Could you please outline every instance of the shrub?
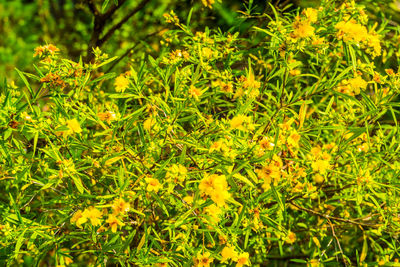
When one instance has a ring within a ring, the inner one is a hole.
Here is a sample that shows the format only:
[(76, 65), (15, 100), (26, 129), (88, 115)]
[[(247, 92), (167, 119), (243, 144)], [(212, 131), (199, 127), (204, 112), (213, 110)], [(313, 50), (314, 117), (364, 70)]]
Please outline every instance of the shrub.
[(249, 20), (255, 16), (266, 22), (253, 27), (244, 37), (237, 33), (225, 33), (215, 29), (194, 32), (188, 23), (182, 23), (173, 11), (163, 16), (172, 29), (163, 35), (164, 52), (158, 57), (145, 56), (120, 73), (104, 73), (102, 68), (115, 60), (98, 49), (94, 49), (94, 60), (88, 63), (66, 59), (55, 45), (48, 44), (35, 48), (35, 56), (39, 64), (34, 75), (17, 70), (26, 87), (21, 88), (8, 84), (2, 87), (0, 122), (2, 137), (0, 149), (1, 197), (0, 253), (5, 264), (76, 266), (87, 265), (189, 266), (232, 265), (238, 266), (279, 265), (288, 262), (311, 266), (396, 265), (399, 257), (399, 152), (398, 115), (399, 73), (385, 66), (397, 63), (394, 54), (398, 47), (397, 32), (385, 23), (371, 25), (363, 7), (350, 2), (339, 5), (325, 0), (320, 7), (287, 12), (270, 7), (273, 15), (243, 13)]

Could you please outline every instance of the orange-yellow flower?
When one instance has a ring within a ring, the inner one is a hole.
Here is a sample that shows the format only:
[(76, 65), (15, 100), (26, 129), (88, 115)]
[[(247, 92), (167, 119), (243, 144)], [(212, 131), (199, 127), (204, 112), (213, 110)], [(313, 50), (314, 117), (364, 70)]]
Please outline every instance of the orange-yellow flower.
[(291, 146), (296, 148), (299, 147), (299, 142), (301, 137), (296, 130), (292, 130), (289, 135), (287, 139), (287, 144)]
[(100, 218), (102, 217), (102, 213), (97, 209), (91, 206), (90, 207), (84, 210), (81, 215), (82, 215), (77, 221), (77, 225), (80, 225), (88, 221), (88, 219), (89, 219), (92, 225), (95, 226), (102, 224)]
[(204, 195), (210, 196), (213, 201), (220, 207), (225, 205), (225, 200), (229, 199), (230, 195), (228, 191), (228, 187), (226, 179), (227, 178), (223, 175), (212, 174), (212, 175), (205, 174), (205, 176), (201, 181), (199, 187), (200, 193)]
[(241, 267), (245, 265), (249, 265), (249, 253), (245, 252), (242, 253), (238, 256), (237, 261), (236, 267)]
[(81, 223), (80, 225), (79, 221), (80, 223), (79, 219), (82, 218), (82, 212), (83, 211), (80, 210), (76, 211), (70, 220), (71, 223), (75, 223), (78, 227), (81, 227)]
[(151, 192), (152, 191), (154, 191), (156, 194), (162, 187), (162, 186), (158, 180), (159, 179), (151, 178), (146, 178), (146, 181), (148, 184), (146, 189)]
[(110, 123), (115, 120), (116, 120), (116, 116), (115, 112), (111, 111), (106, 111), (108, 112), (102, 112), (98, 113), (98, 116), (100, 120), (105, 121), (108, 123)]
[(236, 260), (238, 254), (233, 247), (229, 245), (230, 246), (225, 246), (221, 252), (222, 260), (221, 262), (224, 263), (228, 261), (229, 259)]
[(339, 39), (343, 39), (345, 41), (353, 41), (358, 43), (361, 42), (366, 41), (368, 36), (368, 32), (365, 26), (362, 25), (357, 23), (354, 19), (347, 21), (342, 21), (338, 23), (337, 23), (335, 27), (338, 31), (337, 35)]
[(118, 215), (118, 214), (122, 214), (129, 211), (130, 207), (130, 204), (123, 199), (121, 198), (117, 199), (115, 199), (112, 206), (113, 212), (113, 214)]
[(51, 55), (55, 55), (56, 53), (56, 52), (60, 51), (57, 47), (52, 44), (48, 44), (48, 45), (36, 47), (34, 50), (35, 51), (34, 56), (34, 57), (38, 56), (41, 57), (42, 55), (47, 53)]
[(317, 21), (318, 17), (318, 10), (313, 8), (308, 8), (304, 9), (302, 13), (307, 17), (308, 21), (312, 22), (310, 23), (315, 23)]
[(236, 129), (244, 131), (248, 129), (250, 130), (254, 128), (253, 124), (251, 124), (251, 117), (240, 114), (231, 119), (229, 123), (230, 123), (231, 130), (232, 129)]
[(118, 226), (124, 226), (125, 224), (118, 219), (115, 215), (112, 214), (111, 213), (106, 221), (109, 225), (111, 229), (111, 230), (114, 234), (117, 230)]
[(212, 9), (212, 6), (215, 2), (215, 0), (202, 0), (203, 5), (211, 9)]
[(209, 267), (211, 263), (212, 263), (214, 259), (211, 257), (209, 252), (206, 252), (202, 254), (199, 252), (196, 259), (196, 266), (199, 267)]
[(293, 23), (293, 24), (294, 31), (292, 33), (292, 37), (295, 38), (305, 38), (314, 36), (314, 27), (310, 25), (310, 21), (300, 21), (298, 20)]
[(292, 244), (296, 241), (296, 234), (290, 231), (289, 232), (287, 236), (285, 241), (287, 242), (285, 243)]
[(194, 86), (192, 84), (189, 89), (189, 93), (191, 97), (197, 100), (198, 100), (198, 98), (202, 95), (202, 91)]
[(326, 172), (330, 167), (329, 161), (327, 160), (317, 160), (313, 162), (311, 166), (313, 170), (318, 172), (323, 175), (323, 174), (327, 173)]

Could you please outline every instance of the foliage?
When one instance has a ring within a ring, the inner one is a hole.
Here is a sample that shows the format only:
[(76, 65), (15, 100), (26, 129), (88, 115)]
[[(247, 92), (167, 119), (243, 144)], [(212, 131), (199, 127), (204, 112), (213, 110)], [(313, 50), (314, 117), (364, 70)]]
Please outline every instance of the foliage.
[[(44, 44), (35, 48), (32, 73), (15, 70), (24, 86), (6, 83), (1, 86), (0, 140), (0, 215), (0, 263), (9, 265), (94, 266), (118, 265), (125, 266), (246, 266), (295, 264), (313, 266), (398, 266), (400, 224), (399, 179), (399, 93), (400, 77), (397, 71), (399, 27), (390, 25), (381, 17), (381, 24), (370, 21), (364, 6), (349, 1), (340, 4), (325, 0), (320, 7), (301, 9), (268, 5), (268, 11), (258, 12), (250, 0), (239, 13), (244, 32), (225, 31), (207, 27), (200, 32), (198, 22), (192, 22), (191, 15), (183, 19), (171, 10), (162, 16), (169, 31), (164, 30), (157, 55), (144, 51), (122, 71), (111, 72), (108, 67), (119, 58), (110, 56), (99, 48), (94, 48), (92, 60), (72, 60), (53, 44)], [(221, 4), (203, 0), (204, 7), (213, 8)], [(104, 1), (112, 8), (112, 1)]]

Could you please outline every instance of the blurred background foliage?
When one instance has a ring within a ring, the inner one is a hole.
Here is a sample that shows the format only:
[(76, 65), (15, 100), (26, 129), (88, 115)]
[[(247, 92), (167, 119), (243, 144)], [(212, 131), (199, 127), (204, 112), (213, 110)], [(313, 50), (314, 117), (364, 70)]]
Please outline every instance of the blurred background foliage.
[[(159, 55), (163, 45), (160, 41), (166, 27), (162, 15), (173, 9), (183, 22), (191, 15), (190, 24), (193, 29), (199, 31), (204, 31), (204, 27), (219, 28), (223, 31), (235, 32), (239, 31), (244, 34), (252, 34), (248, 30), (251, 26), (265, 23), (266, 18), (256, 14), (271, 13), (270, 3), (280, 10), (295, 9), (302, 7), (317, 7), (320, 1), (316, 0), (256, 0), (252, 1), (238, 0), (221, 1), (214, 4), (213, 9), (206, 8), (200, 0), (51, 0), (0, 0), (0, 80), (18, 81), (15, 66), (24, 71), (32, 71), (33, 56), (33, 49), (41, 44), (52, 43), (61, 49), (62, 53), (77, 62), (80, 57), (88, 59), (88, 54), (91, 50), (91, 40), (94, 35), (95, 20), (96, 12), (105, 14), (111, 9), (115, 8), (115, 3), (120, 2), (120, 7), (105, 21), (103, 35), (122, 20), (128, 18), (100, 47), (103, 51), (111, 56), (117, 56), (122, 57), (114, 67), (114, 71), (122, 71), (128, 60), (140, 59), (144, 54)], [(371, 19), (380, 23), (379, 18), (383, 17), (388, 19), (390, 24), (397, 27), (400, 22), (400, 5), (398, 1), (388, 0), (363, 0), (357, 2), (365, 5)], [(244, 14), (256, 15), (252, 18), (244, 19)], [(333, 1), (339, 4), (341, 1)], [(132, 12), (134, 16), (128, 16)]]

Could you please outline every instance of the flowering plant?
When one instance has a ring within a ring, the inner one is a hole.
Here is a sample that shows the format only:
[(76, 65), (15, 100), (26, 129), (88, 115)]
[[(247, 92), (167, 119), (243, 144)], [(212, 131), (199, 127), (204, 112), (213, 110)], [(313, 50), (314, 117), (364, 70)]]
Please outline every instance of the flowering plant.
[[(351, 1), (339, 5), (331, 1), (322, 1), (322, 6), (289, 12), (270, 6), (270, 13), (251, 13), (251, 8), (241, 12), (244, 20), (261, 19), (261, 23), (251, 26), (247, 33), (225, 33), (213, 28), (195, 32), (172, 11), (163, 16), (171, 29), (163, 34), (165, 48), (158, 57), (147, 56), (140, 61), (130, 63), (122, 73), (103, 73), (102, 69), (116, 59), (95, 48), (92, 60), (75, 62), (63, 57), (63, 51), (50, 44), (38, 47), (34, 53), (38, 66), (35, 74), (18, 72), (25, 86), (3, 85), (0, 97), (0, 124), (2, 135), (0, 150), (0, 187), (3, 192), (0, 210), (0, 262), (7, 264), (40, 264), (80, 266), (84, 263), (91, 265), (186, 266), (253, 266), (289, 262), (312, 266), (397, 265), (399, 257), (400, 209), (398, 180), (399, 168), (398, 100), (400, 82), (394, 51), (398, 50), (398, 32), (385, 24), (371, 24), (364, 8)], [(202, 1), (209, 9), (215, 1)]]

